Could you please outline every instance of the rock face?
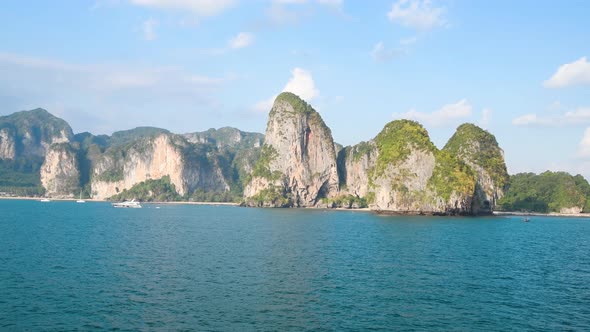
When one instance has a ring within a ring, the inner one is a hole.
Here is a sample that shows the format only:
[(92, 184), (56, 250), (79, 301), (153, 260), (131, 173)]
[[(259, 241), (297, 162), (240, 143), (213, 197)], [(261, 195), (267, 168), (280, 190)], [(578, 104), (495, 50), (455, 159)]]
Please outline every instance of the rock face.
[(0, 131), (0, 159), (8, 159), (12, 160), (16, 157), (16, 153), (15, 144), (16, 146), (15, 136), (11, 128), (2, 128)]
[(91, 178), (92, 197), (100, 199), (105, 199), (148, 179), (158, 179), (169, 175), (171, 183), (175, 185), (178, 194), (183, 195), (198, 188), (213, 191), (229, 191), (229, 186), (224, 178), (220, 168), (209, 164), (205, 156), (195, 155), (190, 146), (184, 139), (176, 135), (168, 134), (162, 134), (157, 136), (136, 140), (130, 146), (109, 148), (104, 154), (94, 165)]
[[(287, 207), (359, 207), (368, 205), (372, 210), (398, 213), (432, 214), (467, 214), (490, 213), (504, 192), (508, 179), (502, 151), (492, 135), (472, 124), (461, 125), (442, 151), (436, 148), (423, 127), (416, 122), (405, 120), (389, 122), (373, 140), (344, 148), (334, 143), (331, 132), (317, 112), (308, 104), (292, 93), (282, 93), (276, 99), (270, 112), (265, 136), (228, 127), (181, 135), (177, 135), (161, 128), (143, 127), (114, 133), (110, 136), (85, 133), (74, 135), (66, 122), (41, 109), (16, 113), (0, 118), (0, 191), (10, 191), (30, 195), (45, 194), (56, 197), (71, 197), (82, 191), (94, 198), (105, 199), (132, 188), (124, 195), (152, 195), (145, 189), (159, 180), (162, 198), (225, 201), (241, 198), (250, 206)], [(564, 203), (558, 198), (571, 196), (567, 186), (556, 194), (556, 203), (546, 207), (558, 211), (560, 207), (586, 209), (585, 195), (590, 192), (586, 183), (573, 198)], [(518, 194), (506, 204), (521, 206)], [(574, 184), (583, 182), (575, 177)]]
[(74, 191), (78, 190), (79, 186), (80, 178), (79, 168), (76, 150), (68, 143), (57, 143), (52, 145), (48, 148), (45, 159), (40, 171), (41, 182), (48, 196), (65, 198), (73, 196)]
[(41, 167), (45, 160), (46, 155), (52, 145), (69, 142), (73, 136), (72, 129), (65, 121), (54, 116), (42, 109), (17, 112), (7, 116), (0, 116), (0, 162), (0, 175), (0, 191), (5, 191), (20, 195), (42, 195), (44, 191), (41, 181)]
[(487, 214), (492, 213), (499, 199), (503, 198), (509, 178), (505, 164), (503, 151), (499, 146), (494, 136), (488, 132), (477, 126), (472, 124), (463, 124), (457, 128), (456, 132), (450, 139), (443, 149), (456, 156), (468, 165), (473, 171), (477, 177), (475, 196), (473, 203), (473, 212), (476, 214)]
[(244, 195), (249, 205), (262, 206), (284, 206), (307, 207), (315, 206), (323, 198), (333, 197), (338, 194), (339, 188), (335, 150), (331, 132), (317, 112), (308, 104), (292, 93), (284, 92), (277, 97), (270, 112), (261, 156), (254, 168), (251, 179), (244, 191)]
[(472, 214), (471, 206), (475, 185), (474, 176), (467, 166), (446, 152), (438, 150), (431, 141), (425, 129), (418, 123), (406, 120), (399, 120), (388, 123), (374, 139), (342, 150), (339, 156), (339, 170), (345, 193), (367, 199), (370, 208), (377, 211), (414, 214)]
[(44, 109), (34, 109), (36, 110), (18, 112), (7, 116), (0, 117), (0, 159), (15, 159), (21, 157), (28, 158), (33, 157), (44, 158), (47, 150), (52, 144), (68, 142), (72, 139), (73, 133), (71, 127), (63, 120), (52, 115)]

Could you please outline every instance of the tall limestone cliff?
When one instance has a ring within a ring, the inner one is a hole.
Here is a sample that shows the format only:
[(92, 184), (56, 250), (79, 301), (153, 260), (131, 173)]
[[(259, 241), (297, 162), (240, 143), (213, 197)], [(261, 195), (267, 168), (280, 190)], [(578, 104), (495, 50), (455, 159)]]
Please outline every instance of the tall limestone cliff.
[(63, 120), (54, 116), (45, 110), (40, 108), (35, 110), (17, 112), (7, 116), (0, 117), (0, 159), (14, 159), (20, 157), (31, 157), (44, 158), (45, 153), (49, 146), (55, 143), (60, 143), (69, 142), (73, 136), (72, 128)]
[(454, 135), (452, 136), (443, 149), (463, 160), (474, 171), (477, 176), (475, 198), (473, 202), (473, 212), (479, 214), (491, 213), (498, 202), (504, 195), (509, 178), (505, 164), (503, 151), (499, 146), (494, 135), (473, 124), (466, 123), (458, 127)]
[(73, 136), (72, 129), (65, 121), (52, 115), (44, 109), (37, 109), (29, 111), (23, 111), (0, 117), (0, 191), (6, 191), (21, 195), (38, 195), (43, 193), (40, 175), (40, 170), (47, 152), (53, 144), (68, 143)]
[(339, 156), (340, 180), (343, 186), (343, 193), (366, 198), (372, 210), (401, 213), (430, 214), (472, 214), (471, 207), (475, 184), (475, 178), (469, 167), (446, 151), (439, 151), (430, 140), (427, 131), (417, 122), (406, 120), (399, 120), (388, 123), (373, 140), (343, 149)]
[(91, 178), (92, 197), (100, 199), (105, 199), (117, 194), (126, 189), (130, 189), (135, 185), (149, 179), (159, 179), (165, 176), (169, 176), (177, 191), (181, 196), (198, 188), (214, 191), (229, 191), (229, 186), (224, 178), (220, 168), (216, 167), (215, 158), (210, 158), (205, 154), (201, 154), (183, 138), (177, 135), (163, 133), (159, 135), (137, 139), (123, 146), (114, 146), (106, 150), (93, 167)]
[(72, 197), (74, 192), (78, 190), (80, 182), (80, 176), (77, 152), (76, 148), (69, 143), (57, 143), (51, 145), (47, 150), (44, 162), (41, 167), (40, 172), (41, 183), (46, 190), (46, 196), (59, 197), (63, 198)]
[(261, 155), (252, 172), (251, 179), (244, 190), (244, 194), (247, 204), (253, 206), (284, 206), (307, 207), (316, 206), (321, 199), (337, 195), (339, 189), (335, 150), (331, 132), (317, 112), (308, 104), (292, 93), (284, 92), (277, 97), (270, 112)]

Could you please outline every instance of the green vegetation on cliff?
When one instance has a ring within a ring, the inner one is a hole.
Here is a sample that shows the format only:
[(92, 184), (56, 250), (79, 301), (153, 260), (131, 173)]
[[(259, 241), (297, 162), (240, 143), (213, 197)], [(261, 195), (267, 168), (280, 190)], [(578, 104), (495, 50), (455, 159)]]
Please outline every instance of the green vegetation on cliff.
[(416, 149), (434, 153), (437, 149), (430, 140), (428, 133), (424, 127), (417, 122), (409, 120), (396, 120), (388, 123), (380, 133), (376, 136), (374, 140), (377, 146), (379, 153), (374, 174), (376, 178), (382, 175), (389, 165), (396, 165), (404, 161), (410, 154), (412, 149)]
[(272, 181), (280, 179), (282, 173), (278, 171), (271, 172), (270, 167), (270, 163), (278, 156), (278, 152), (272, 146), (268, 145), (264, 145), (261, 150), (260, 155), (257, 161), (252, 170), (251, 177), (260, 177)]
[(580, 175), (573, 176), (564, 172), (552, 172), (548, 171), (538, 175), (531, 173), (522, 173), (510, 176), (509, 188), (505, 195), (498, 203), (501, 210), (510, 211), (539, 212), (539, 213), (558, 212), (564, 208), (572, 208), (577, 207), (583, 209), (583, 212), (590, 212), (590, 186), (586, 180)]
[(298, 96), (290, 92), (283, 92), (277, 96), (274, 102), (275, 104), (280, 102), (284, 102), (290, 104), (293, 108), (296, 113), (300, 113), (308, 115), (317, 112), (310, 105)]
[(447, 151), (442, 150), (435, 153), (435, 165), (432, 176), (429, 180), (429, 184), (434, 191), (446, 201), (448, 201), (453, 193), (461, 193), (470, 195), (474, 193), (476, 180), (473, 171), (463, 162)]
[(181, 199), (181, 197), (177, 192), (175, 186), (170, 181), (170, 176), (165, 176), (159, 179), (155, 179), (148, 180), (135, 184), (132, 188), (123, 190), (122, 192), (109, 198), (109, 200), (118, 201), (135, 199), (148, 202), (155, 201), (161, 202), (170, 201), (177, 201)]
[(483, 168), (490, 176), (498, 188), (503, 188), (508, 182), (509, 177), (502, 152), (494, 135), (483, 129), (473, 124), (467, 123), (458, 127), (455, 133), (449, 140), (443, 149), (460, 158)]

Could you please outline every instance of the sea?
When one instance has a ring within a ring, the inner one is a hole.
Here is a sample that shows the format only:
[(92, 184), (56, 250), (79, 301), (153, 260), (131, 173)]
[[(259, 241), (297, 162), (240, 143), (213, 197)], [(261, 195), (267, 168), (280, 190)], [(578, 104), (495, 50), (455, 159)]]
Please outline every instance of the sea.
[(32, 200), (0, 200), (0, 331), (135, 330), (236, 331), (590, 331), (590, 218), (533, 217), (528, 223), (521, 217), (425, 217), (381, 216), (366, 212), (305, 209), (261, 209), (223, 206), (145, 204), (143, 209), (114, 209), (109, 203), (55, 201), (44, 203)]

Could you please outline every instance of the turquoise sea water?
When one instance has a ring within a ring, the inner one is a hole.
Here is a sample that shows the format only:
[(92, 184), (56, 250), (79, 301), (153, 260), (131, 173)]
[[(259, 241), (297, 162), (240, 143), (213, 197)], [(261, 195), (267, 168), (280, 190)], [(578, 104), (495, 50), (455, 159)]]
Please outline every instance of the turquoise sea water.
[(0, 330), (91, 330), (95, 329), (232, 331), (375, 330), (505, 331), (512, 330), (590, 330), (590, 220), (538, 217), (525, 224), (521, 218), (463, 218), (383, 217), (368, 213), (341, 211), (252, 209), (231, 207), (172, 205), (145, 205), (143, 209), (115, 209), (105, 203), (49, 202), (0, 200)]

